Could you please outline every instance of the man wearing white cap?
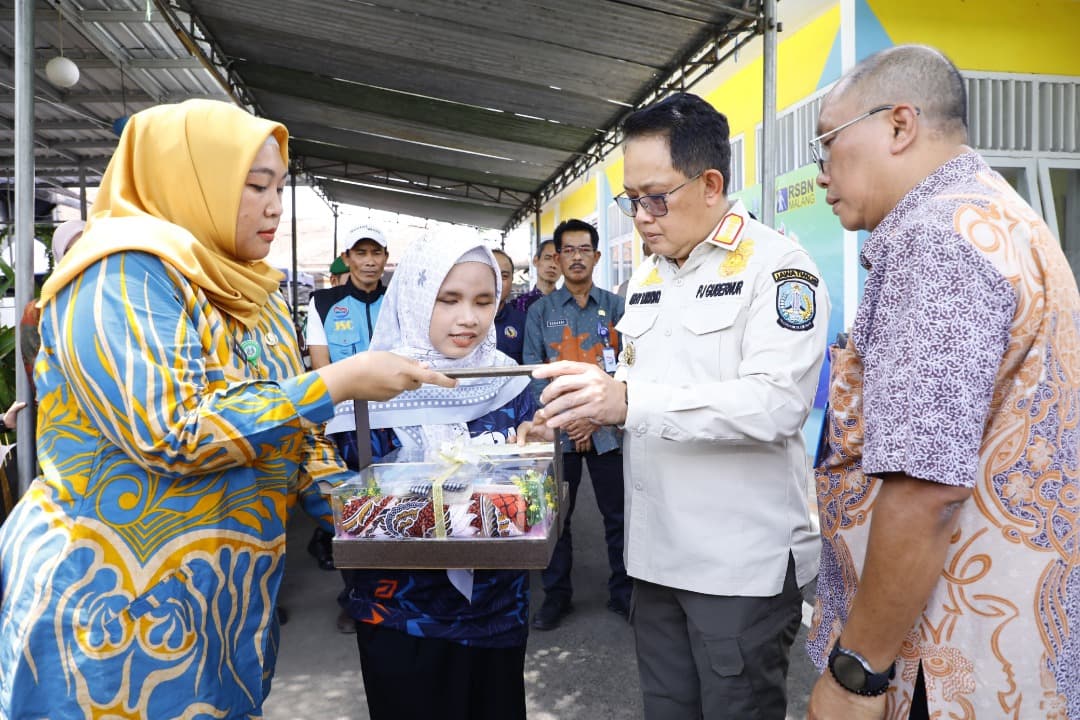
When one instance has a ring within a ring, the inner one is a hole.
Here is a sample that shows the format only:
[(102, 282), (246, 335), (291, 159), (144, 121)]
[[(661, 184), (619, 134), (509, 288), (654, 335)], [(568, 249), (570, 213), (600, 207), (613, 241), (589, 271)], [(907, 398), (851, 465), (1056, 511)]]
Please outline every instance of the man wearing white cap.
[(65, 222), (56, 227), (52, 239), (52, 250), (54, 257), (55, 263), (59, 263), (66, 252), (81, 236), (85, 227), (85, 222), (80, 219), (73, 219)]
[[(317, 291), (312, 294), (308, 309), (307, 342), (314, 369), (366, 350), (372, 333), (385, 289), (381, 279), (388, 259), (387, 242), (382, 232), (377, 228), (369, 226), (359, 226), (352, 229), (348, 236), (352, 244), (341, 256), (349, 272), (346, 281), (338, 286)], [(313, 322), (317, 316), (321, 322)]]
[[(341, 256), (350, 273), (341, 285), (313, 292), (308, 308), (306, 338), (313, 370), (367, 350), (386, 289), (381, 280), (388, 258), (387, 241), (380, 229), (362, 224), (350, 230), (346, 240), (352, 243)], [(334, 418), (326, 426), (326, 434), (334, 441), (347, 465), (354, 470), (358, 470), (357, 436), (352, 401), (337, 405)], [(331, 535), (317, 527), (307, 548), (324, 570), (333, 570)], [(339, 619), (338, 628), (343, 632), (355, 632), (353, 622), (346, 616)]]

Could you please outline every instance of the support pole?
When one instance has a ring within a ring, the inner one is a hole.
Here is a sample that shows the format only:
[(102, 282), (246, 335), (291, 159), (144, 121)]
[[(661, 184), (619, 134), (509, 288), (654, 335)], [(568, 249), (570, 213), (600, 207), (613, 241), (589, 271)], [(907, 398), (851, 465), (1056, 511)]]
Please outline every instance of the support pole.
[(333, 203), (332, 208), (334, 221), (333, 232), (333, 253), (335, 259), (338, 255), (338, 233), (339, 211), (339, 204)]
[[(536, 240), (532, 255), (535, 257), (539, 256), (541, 244), (541, 208), (538, 196), (535, 201), (535, 232)], [(537, 282), (533, 284), (538, 284), (539, 274), (534, 262), (530, 274), (535, 273)]]
[[(15, 300), (16, 318), (34, 296), (34, 270), (33, 266), (35, 185), (34, 132), (34, 22), (35, 0), (17, 0), (15, 6), (15, 201), (14, 217), (15, 237)], [(32, 412), (25, 411), (19, 414), (17, 422), (17, 448), (19, 491), (20, 495), (25, 492), (36, 473), (36, 444), (33, 432)], [(15, 341), (15, 377), (16, 397), (32, 407), (33, 401), (20, 342)]]
[(87, 190), (86, 173), (86, 169), (84, 164), (80, 162), (79, 169), (80, 201), (80, 208), (81, 220), (86, 221), (88, 214)]
[(292, 205), (291, 224), (291, 232), (292, 236), (291, 243), (292, 256), (291, 283), (291, 309), (294, 326), (298, 326), (299, 322), (298, 299), (298, 266), (297, 243), (297, 214), (296, 191), (296, 176), (298, 169), (294, 167), (294, 171), (290, 173)]
[(758, 151), (762, 159), (761, 206), (763, 223), (770, 227), (775, 227), (775, 201), (777, 130), (776, 116), (777, 112), (776, 92), (777, 82), (777, 39), (776, 0), (763, 0), (763, 109), (762, 146)]

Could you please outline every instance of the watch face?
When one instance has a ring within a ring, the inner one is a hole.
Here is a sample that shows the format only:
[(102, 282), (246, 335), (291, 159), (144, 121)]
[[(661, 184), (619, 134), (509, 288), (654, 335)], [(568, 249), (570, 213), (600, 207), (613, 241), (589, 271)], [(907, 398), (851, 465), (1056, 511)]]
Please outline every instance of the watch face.
[(865, 689), (867, 678), (866, 671), (856, 659), (841, 653), (833, 657), (832, 670), (839, 683), (854, 693)]

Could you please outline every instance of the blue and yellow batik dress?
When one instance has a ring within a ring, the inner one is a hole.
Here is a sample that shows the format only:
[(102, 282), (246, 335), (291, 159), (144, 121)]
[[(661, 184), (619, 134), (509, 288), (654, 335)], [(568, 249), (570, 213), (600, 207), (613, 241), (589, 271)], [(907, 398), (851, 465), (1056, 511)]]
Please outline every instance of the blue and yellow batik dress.
[(316, 374), (303, 372), (287, 307), (276, 292), (251, 329), (218, 311), (202, 293), (170, 265), (147, 253), (121, 252), (98, 260), (43, 308), (41, 349), (35, 371), (40, 404), (38, 450), (41, 473), (0, 531), (0, 718), (258, 718), (273, 673), (278, 635), (275, 605), (283, 573), (287, 508), (297, 498), (308, 512), (327, 521), (330, 510), (314, 483), (346, 477), (346, 471), (320, 430), (334, 408), (326, 386)]

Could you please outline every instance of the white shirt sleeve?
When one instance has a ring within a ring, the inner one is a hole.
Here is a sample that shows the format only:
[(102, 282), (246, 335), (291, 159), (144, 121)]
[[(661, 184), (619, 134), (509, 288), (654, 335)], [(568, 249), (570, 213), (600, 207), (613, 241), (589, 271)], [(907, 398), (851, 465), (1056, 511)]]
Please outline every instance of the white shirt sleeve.
[(323, 324), (315, 306), (314, 296), (309, 301), (307, 312), (307, 317), (305, 339), (308, 347), (315, 346), (327, 346), (328, 344)]

